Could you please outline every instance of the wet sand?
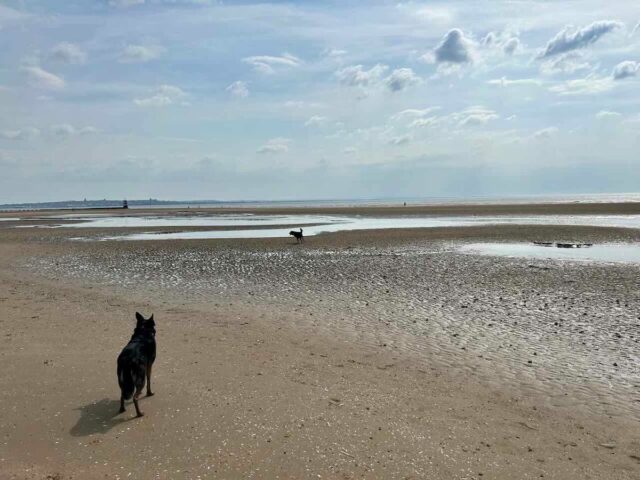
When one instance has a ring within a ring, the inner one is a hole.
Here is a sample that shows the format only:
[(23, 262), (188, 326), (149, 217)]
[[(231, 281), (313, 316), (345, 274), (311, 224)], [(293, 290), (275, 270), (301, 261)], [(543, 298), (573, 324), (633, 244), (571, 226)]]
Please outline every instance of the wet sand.
[[(145, 242), (69, 242), (68, 237), (92, 233), (80, 230), (16, 229), (4, 221), (0, 229), (0, 319), (2, 344), (0, 478), (247, 478), (559, 478), (640, 478), (638, 328), (640, 305), (637, 265), (566, 262), (461, 255), (454, 247), (465, 242), (550, 240), (586, 242), (639, 242), (637, 230), (584, 227), (511, 226), (351, 232), (317, 236), (300, 246), (287, 239)], [(155, 373), (156, 396), (141, 402), (146, 417), (135, 420), (132, 409), (119, 416), (115, 358), (132, 333), (134, 311), (156, 314), (159, 350)], [(637, 206), (607, 204), (600, 213), (637, 213)], [(544, 208), (547, 213), (581, 213), (562, 210), (574, 204)], [(525, 206), (512, 214), (533, 213)]]

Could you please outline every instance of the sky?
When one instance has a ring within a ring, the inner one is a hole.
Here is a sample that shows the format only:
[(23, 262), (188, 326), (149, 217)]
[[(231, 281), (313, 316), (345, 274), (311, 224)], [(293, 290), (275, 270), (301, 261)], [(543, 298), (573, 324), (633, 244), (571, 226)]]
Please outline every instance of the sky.
[(0, 203), (97, 198), (219, 199), (223, 200), (507, 196), (511, 195), (640, 192), (640, 5), (634, 1), (556, 0), (336, 1), (96, 0), (0, 0)]

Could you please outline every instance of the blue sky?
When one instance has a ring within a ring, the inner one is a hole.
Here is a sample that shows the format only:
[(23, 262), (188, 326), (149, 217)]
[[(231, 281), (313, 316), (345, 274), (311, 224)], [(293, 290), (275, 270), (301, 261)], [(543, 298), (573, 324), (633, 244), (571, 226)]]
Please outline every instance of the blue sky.
[(17, 0), (0, 2), (0, 104), (0, 203), (75, 198), (102, 198), (283, 199), (353, 197), (461, 196), (640, 191), (638, 151), (640, 144), (640, 7), (634, 2), (520, 0), (421, 2), (354, 1), (273, 2), (185, 0), (99, 0), (55, 1)]

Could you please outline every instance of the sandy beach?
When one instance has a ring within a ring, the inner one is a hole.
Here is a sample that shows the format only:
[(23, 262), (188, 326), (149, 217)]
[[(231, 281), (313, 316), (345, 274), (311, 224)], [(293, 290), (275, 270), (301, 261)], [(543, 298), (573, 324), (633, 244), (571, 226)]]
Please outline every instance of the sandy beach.
[[(462, 254), (458, 246), (479, 242), (530, 242), (534, 240), (616, 244), (640, 242), (640, 229), (586, 226), (514, 225), (353, 231), (317, 235), (298, 245), (291, 238), (157, 241), (94, 241), (98, 237), (141, 231), (174, 231), (178, 228), (46, 228), (61, 221), (43, 218), (43, 212), (1, 213), (0, 232), (1, 418), (0, 477), (14, 479), (122, 478), (195, 478), (574, 479), (640, 479), (640, 366), (638, 359), (640, 312), (639, 264), (566, 261)], [(259, 210), (264, 214), (320, 213), (391, 217), (401, 215), (638, 215), (638, 203), (477, 205)], [(146, 417), (137, 419), (131, 406), (121, 415), (114, 361), (133, 331), (135, 311), (156, 315), (158, 356), (154, 371), (156, 395), (140, 402)], [(107, 211), (109, 215), (255, 213), (246, 209), (195, 209), (175, 211)]]

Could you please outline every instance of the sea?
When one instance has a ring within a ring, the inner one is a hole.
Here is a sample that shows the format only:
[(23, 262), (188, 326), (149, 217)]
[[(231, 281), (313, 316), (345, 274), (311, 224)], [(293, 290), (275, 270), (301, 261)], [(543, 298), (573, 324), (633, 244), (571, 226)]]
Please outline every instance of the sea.
[[(567, 194), (547, 195), (491, 196), (463, 197), (410, 197), (351, 199), (298, 199), (276, 200), (233, 200), (229, 201), (211, 200), (128, 200), (129, 209), (160, 209), (209, 208), (213, 207), (220, 208), (325, 207), (358, 207), (371, 206), (418, 205), (495, 204), (563, 203), (615, 203), (640, 202), (640, 193), (630, 193)], [(123, 200), (99, 200), (65, 201), (0, 204), (0, 211), (5, 211), (74, 210), (123, 207)]]

